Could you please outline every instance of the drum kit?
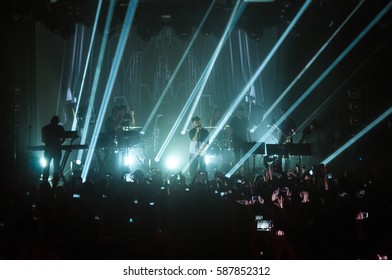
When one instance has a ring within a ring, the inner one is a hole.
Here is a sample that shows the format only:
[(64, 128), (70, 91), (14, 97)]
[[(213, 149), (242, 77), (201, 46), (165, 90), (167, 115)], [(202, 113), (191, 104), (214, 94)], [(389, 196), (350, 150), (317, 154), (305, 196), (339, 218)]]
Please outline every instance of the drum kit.
[(118, 149), (131, 148), (135, 146), (140, 144), (141, 141), (140, 134), (137, 130), (137, 129), (142, 127), (136, 127), (124, 126), (120, 132), (115, 136), (115, 140), (114, 143), (115, 145)]
[[(225, 162), (231, 162), (233, 157), (229, 131), (229, 127), (227, 124), (219, 133), (213, 141), (209, 145), (206, 153), (207, 161), (207, 169), (214, 169), (208, 171), (215, 171), (222, 168)], [(216, 127), (204, 127), (210, 131), (217, 128)]]
[(103, 132), (99, 135), (97, 143), (97, 148), (104, 150), (110, 153), (117, 154), (128, 154), (130, 150), (140, 149), (143, 150), (142, 144), (142, 140), (139, 133), (138, 129), (140, 129), (143, 127), (136, 127), (122, 126), (115, 135), (111, 135), (107, 133)]
[(116, 169), (119, 165), (121, 165), (131, 156), (136, 156), (139, 161), (144, 159), (144, 147), (142, 144), (142, 140), (138, 129), (141, 129), (141, 127), (134, 127), (124, 126), (114, 135), (110, 135), (106, 133), (101, 133), (98, 138), (97, 145), (98, 150), (98, 154), (103, 153), (99, 160), (101, 169), (108, 169), (112, 168)]
[(108, 149), (108, 148), (117, 150), (117, 151), (122, 149), (131, 148), (140, 144), (141, 140), (140, 133), (136, 130), (143, 127), (131, 127), (125, 126), (115, 135), (110, 135), (104, 132), (100, 133), (97, 143), (97, 148), (103, 148)]

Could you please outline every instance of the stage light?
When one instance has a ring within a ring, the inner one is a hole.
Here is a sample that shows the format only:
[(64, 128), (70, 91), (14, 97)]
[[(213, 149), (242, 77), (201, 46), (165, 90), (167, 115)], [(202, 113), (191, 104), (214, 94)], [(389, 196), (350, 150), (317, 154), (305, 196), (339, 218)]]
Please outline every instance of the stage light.
[(172, 156), (170, 156), (166, 161), (166, 166), (169, 170), (173, 170), (177, 169), (179, 164), (179, 160), (178, 157)]
[(70, 164), (71, 172), (72, 175), (75, 176), (79, 176), (77, 177), (81, 176), (82, 171), (83, 169), (83, 165), (82, 165), (80, 160), (72, 160)]
[(208, 165), (214, 161), (214, 156), (212, 155), (205, 155), (205, 161), (206, 165)]
[(46, 160), (44, 160), (46, 159), (42, 157), (41, 159), (40, 157), (40, 164), (42, 168), (45, 168), (47, 164)]
[(134, 157), (133, 157), (130, 155), (126, 155), (124, 158), (124, 164), (125, 166), (129, 166), (135, 163), (135, 161)]
[(258, 127), (259, 126), (255, 125), (250, 129), (250, 133), (254, 133)]
[(89, 169), (96, 146), (98, 137), (103, 123), (104, 118), (111, 95), (118, 71), (125, 47), (129, 34), (138, 3), (138, 0), (130, 2), (132, 3), (128, 6), (124, 22), (119, 39), (109, 76), (104, 93), (102, 103), (98, 115), (95, 128), (92, 137), (89, 150), (86, 157), (86, 161), (85, 168), (82, 173), (82, 180), (85, 181), (86, 180)]

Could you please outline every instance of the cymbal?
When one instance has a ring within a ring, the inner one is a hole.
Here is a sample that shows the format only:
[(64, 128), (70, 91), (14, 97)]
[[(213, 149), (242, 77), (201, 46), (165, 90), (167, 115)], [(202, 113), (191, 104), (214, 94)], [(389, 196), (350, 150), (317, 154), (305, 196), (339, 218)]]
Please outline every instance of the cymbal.
[(125, 131), (133, 130), (136, 129), (140, 129), (144, 127), (134, 126), (135, 127), (129, 126), (124, 126), (121, 128)]

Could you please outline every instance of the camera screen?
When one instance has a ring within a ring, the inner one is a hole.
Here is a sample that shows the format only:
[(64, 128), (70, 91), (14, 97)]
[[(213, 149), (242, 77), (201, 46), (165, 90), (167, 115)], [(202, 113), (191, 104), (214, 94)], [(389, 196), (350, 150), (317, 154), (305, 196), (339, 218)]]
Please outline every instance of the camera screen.
[(257, 221), (257, 231), (271, 231), (273, 226), (272, 221), (273, 220), (269, 220), (262, 219), (258, 220)]
[(257, 231), (271, 231), (273, 226), (272, 220), (263, 219), (265, 218), (261, 215), (255, 215), (256, 227)]

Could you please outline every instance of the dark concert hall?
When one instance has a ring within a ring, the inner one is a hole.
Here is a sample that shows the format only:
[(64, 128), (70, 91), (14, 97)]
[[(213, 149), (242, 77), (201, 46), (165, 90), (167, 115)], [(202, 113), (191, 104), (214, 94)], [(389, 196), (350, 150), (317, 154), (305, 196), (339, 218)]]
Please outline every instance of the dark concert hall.
[(390, 223), (392, 206), (392, 0), (49, 0), (7, 0), (0, 3), (2, 30), (0, 55), (2, 111), (0, 145), (2, 149), (0, 175), (0, 259), (9, 260), (366, 260), (392, 259), (392, 233)]

